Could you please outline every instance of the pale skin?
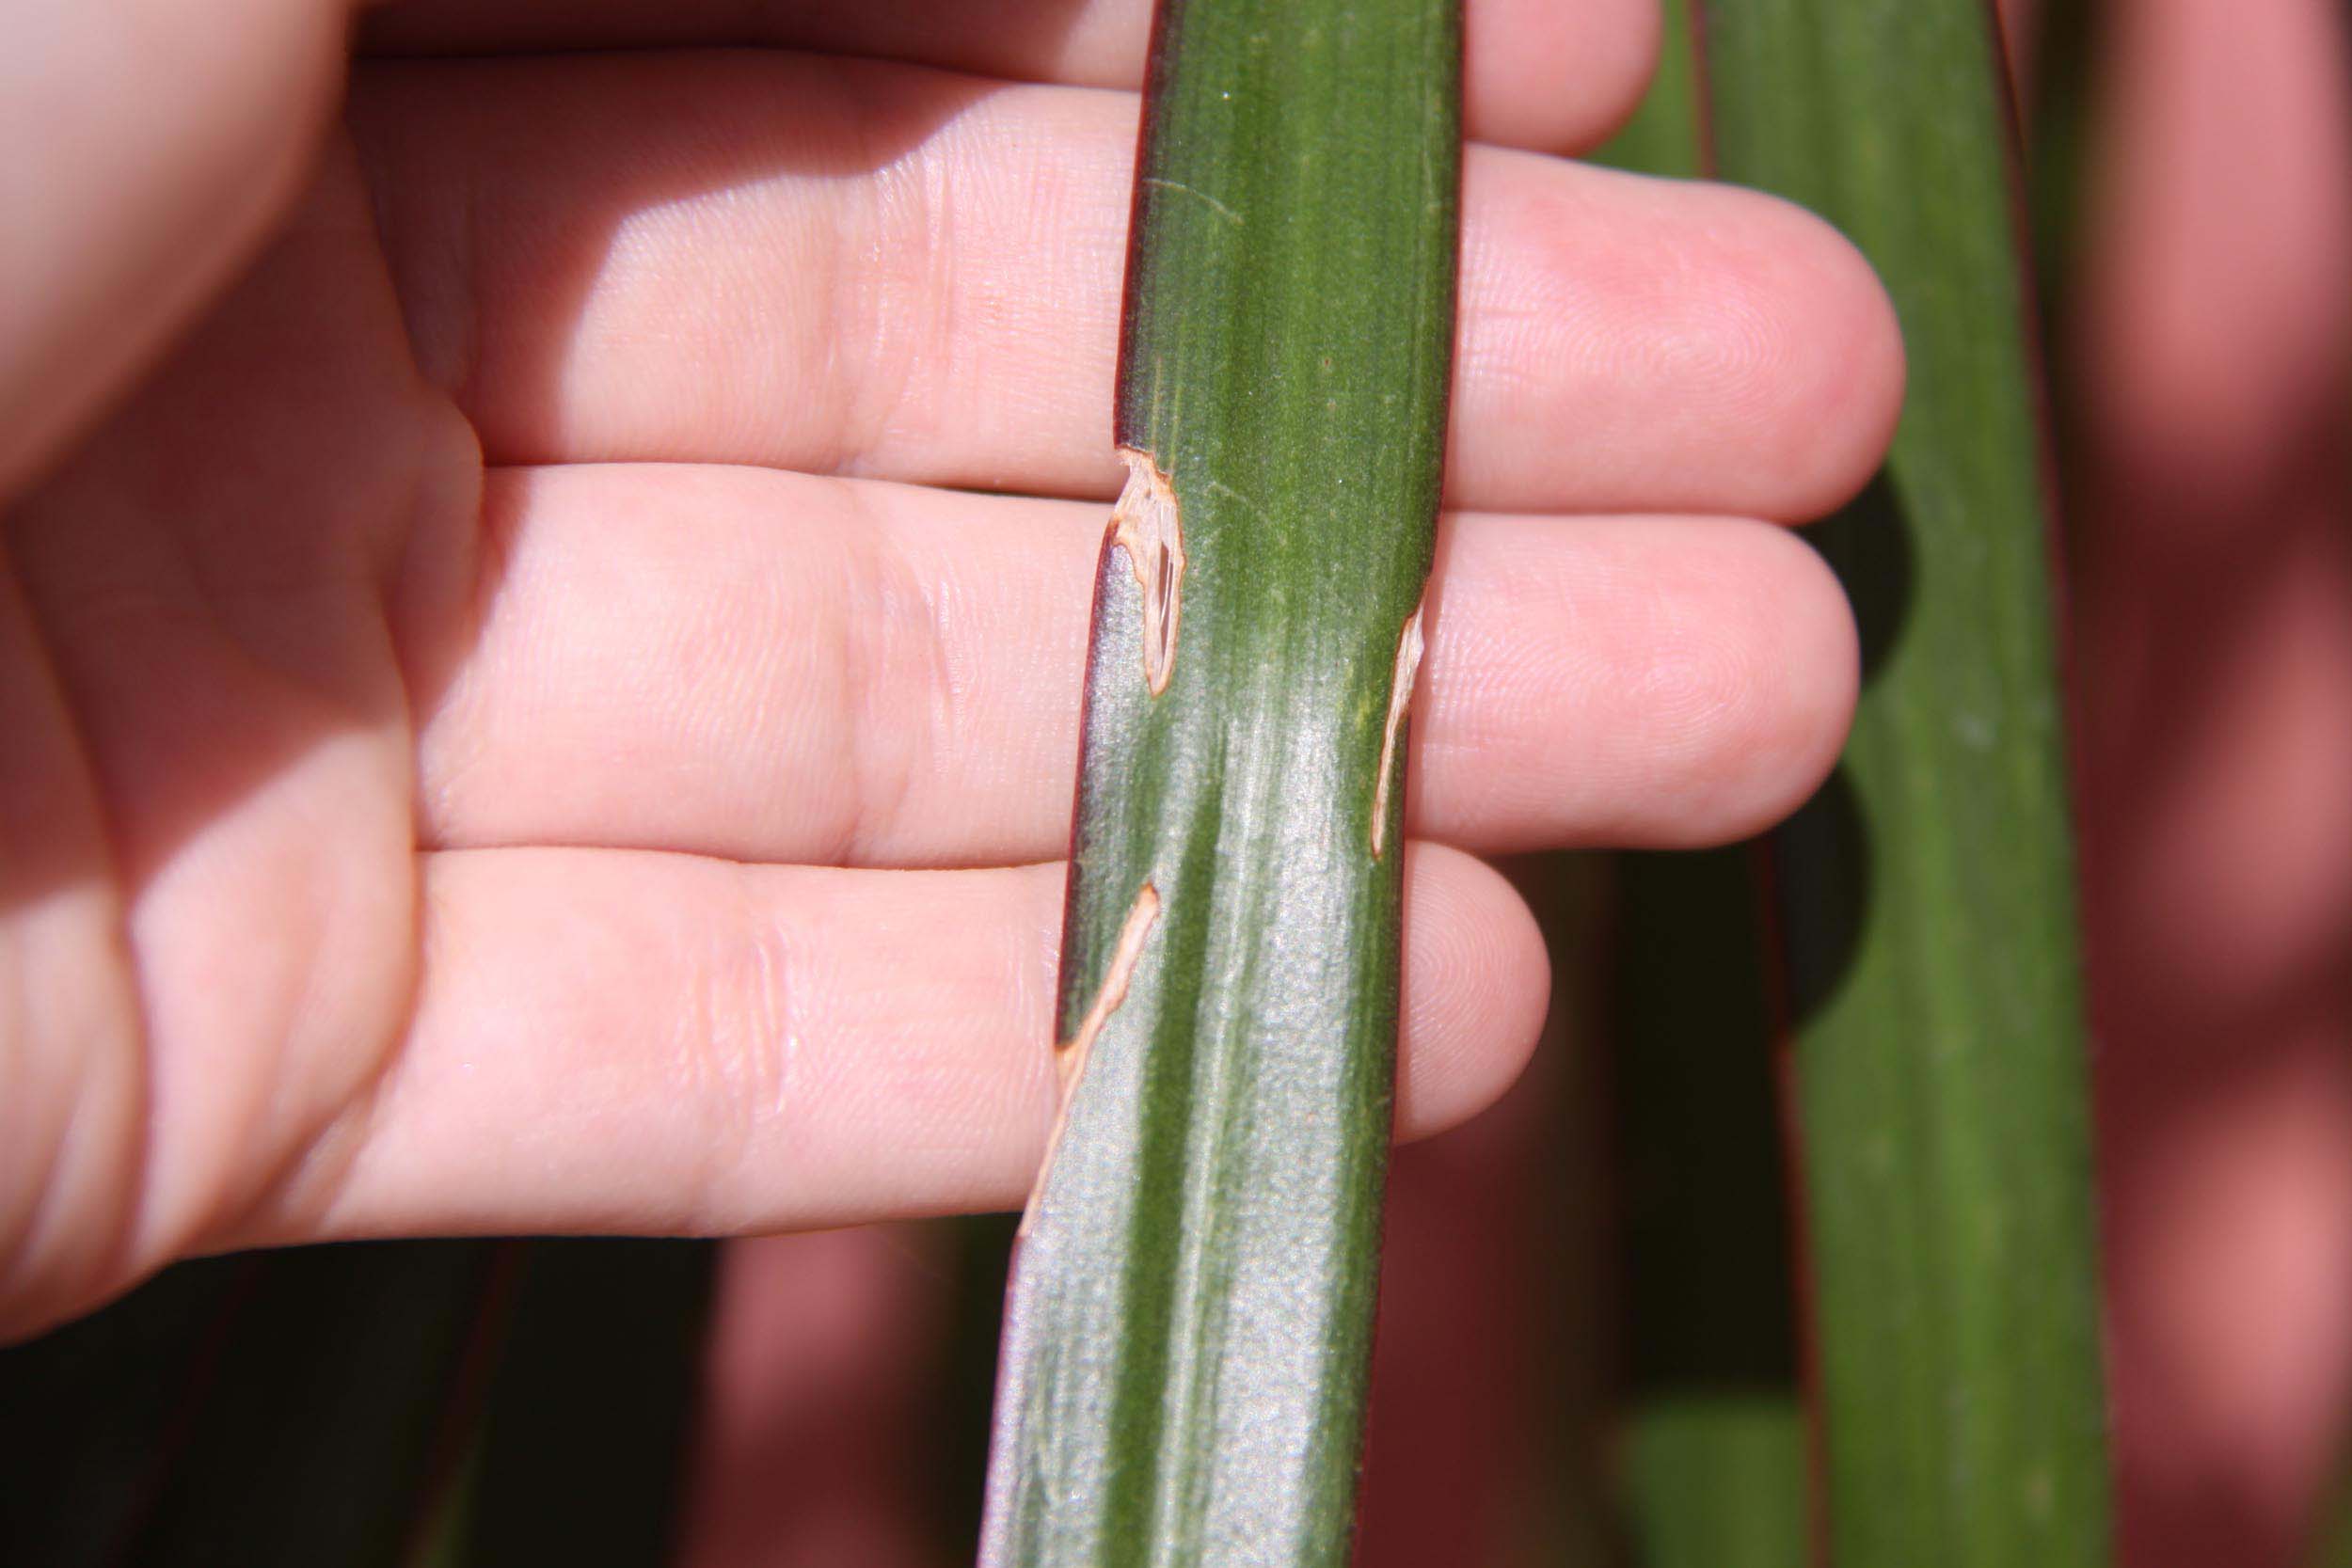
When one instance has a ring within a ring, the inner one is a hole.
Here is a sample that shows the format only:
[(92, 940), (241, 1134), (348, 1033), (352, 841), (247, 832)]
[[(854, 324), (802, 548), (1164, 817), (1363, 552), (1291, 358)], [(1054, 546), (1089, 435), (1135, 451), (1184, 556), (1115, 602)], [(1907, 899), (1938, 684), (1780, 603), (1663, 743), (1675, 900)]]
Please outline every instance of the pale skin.
[[(772, 51), (361, 63), (346, 73), (343, 10), (310, 0), (120, 4), (50, 12), (8, 60), (10, 210), (43, 215), (0, 257), (0, 473), (10, 486), (0, 629), (6, 1035), (0, 1037), (0, 1321), (19, 1334), (87, 1308), (190, 1252), (337, 1237), (553, 1229), (727, 1233), (1018, 1204), (1054, 1115), (1047, 1018), (1090, 562), (1120, 475), (1105, 429), (1143, 5), (988, 8), (690, 6), (425, 6), (382, 18), (378, 44), (421, 54), (499, 42), (765, 41)], [(1782, 523), (1834, 506), (1870, 471), (1896, 412), (1903, 368), (1890, 312), (1865, 264), (1821, 223), (1761, 196), (1598, 173), (1552, 155), (1599, 135), (1642, 86), (1652, 32), (1629, 0), (1569, 18), (1530, 3), (1478, 8), (1452, 507), (1415, 730), (1402, 1132), (1457, 1122), (1509, 1083), (1542, 1020), (1547, 962), (1526, 910), (1474, 854), (1566, 843), (1704, 843), (1754, 831), (1800, 800), (1834, 755), (1853, 699), (1854, 642), (1835, 582)]]
[[(338, 1237), (561, 1229), (728, 1233), (1019, 1204), (1054, 1118), (1048, 1006), (1089, 570), (1118, 478), (1107, 417), (1142, 0), (405, 4), (370, 19), (368, 48), (423, 57), (349, 64), (339, 0), (18, 0), (0, 18), (0, 1336), (36, 1333), (196, 1251)], [(2135, 1561), (2282, 1561), (2319, 1486), (2352, 1353), (2352, 1101), (2344, 1055), (2352, 601), (2340, 466), (2302, 460), (2344, 405), (2347, 94), (2328, 1), (2132, 0), (2124, 16), (2082, 342), (2097, 473), (2074, 568), (2077, 672), (2098, 692), (2082, 741), (2124, 1521)], [(1477, 855), (1557, 845), (1702, 845), (1752, 832), (1799, 801), (1836, 752), (1854, 694), (1852, 631), (1832, 580), (1785, 525), (1833, 508), (1876, 464), (1900, 397), (1901, 352), (1881, 292), (1836, 235), (1768, 198), (1575, 166), (1642, 88), (1657, 32), (1648, 0), (1471, 0), (1465, 292), (1446, 532), (1413, 731), (1403, 1136), (1462, 1121), (1508, 1085), (1534, 1039), (1549, 988), (1528, 913)], [(685, 43), (762, 52), (463, 62), (469, 51)], [(892, 1365), (891, 1315), (861, 1317), (866, 1369)]]
[[(2063, 343), (2074, 370), (2068, 587), (2094, 1023), (2120, 1560), (2133, 1568), (2284, 1568), (2311, 1561), (2305, 1541), (2344, 1471), (2345, 1390), (2352, 1365), (2352, 496), (2344, 435), (2352, 391), (2352, 60), (2335, 0), (2110, 0), (2097, 52), (2087, 246)], [(1608, 1378), (1610, 1303), (1589, 1292), (1588, 1259), (1560, 1227), (1562, 1090), (1543, 1081), (1576, 1069), (1556, 1057), (1477, 1126), (1406, 1152), (1391, 1180), (1361, 1565), (1528, 1561), (1527, 1503), (1561, 1489), (1563, 1407)], [(733, 1248), (723, 1278), (686, 1558), (698, 1568), (947, 1561), (925, 1532), (923, 1437), (941, 1422), (941, 1391), (926, 1380), (952, 1301), (909, 1231), (860, 1229)], [(1558, 1020), (1571, 1048), (1597, 1042), (1606, 1019)], [(2033, 37), (2028, 5), (2006, 3), (2015, 48)], [(1591, 1335), (1576, 1368), (1558, 1366), (1562, 1333)], [(1552, 1295), (1534, 1288), (1530, 1266), (1569, 1272)], [(1564, 1264), (1528, 1254), (1567, 1244)]]

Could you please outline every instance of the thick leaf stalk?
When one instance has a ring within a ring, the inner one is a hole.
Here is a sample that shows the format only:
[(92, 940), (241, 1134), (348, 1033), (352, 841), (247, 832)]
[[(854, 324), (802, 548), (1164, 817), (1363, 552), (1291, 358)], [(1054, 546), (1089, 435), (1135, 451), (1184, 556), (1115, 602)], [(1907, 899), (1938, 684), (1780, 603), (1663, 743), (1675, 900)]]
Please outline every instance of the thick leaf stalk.
[(1397, 1004), (1405, 733), (1438, 497), (1452, 333), (1459, 154), (1458, 10), (1454, 0), (1164, 0), (1154, 26), (1135, 198), (1114, 436), (1130, 473), (1100, 555), (1057, 1027), (1066, 1110), (1024, 1228), (1009, 1300), (982, 1555), (987, 1564), (1338, 1564), (1348, 1551), (1376, 1271), (1380, 1187), (1391, 1125)]
[(1853, 595), (1865, 644), (1867, 689), (1840, 775), (1776, 842), (1774, 860), (1795, 1021), (1795, 1084), (1832, 1560), (1855, 1565), (2085, 1568), (2109, 1560), (2109, 1516), (2084, 1026), (2043, 461), (2002, 64), (1984, 0), (1705, 0), (1708, 77), (1718, 172), (1793, 198), (1841, 226), (1878, 267), (1901, 318), (1911, 365), (1907, 407), (1881, 481), (1817, 536)]

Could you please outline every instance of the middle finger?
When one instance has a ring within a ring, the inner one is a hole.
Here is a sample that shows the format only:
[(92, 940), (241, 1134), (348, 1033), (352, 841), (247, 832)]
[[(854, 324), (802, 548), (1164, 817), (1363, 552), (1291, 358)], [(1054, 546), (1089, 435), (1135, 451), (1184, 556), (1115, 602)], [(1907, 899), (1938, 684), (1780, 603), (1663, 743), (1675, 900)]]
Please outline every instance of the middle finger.
[[(1104, 508), (708, 466), (574, 466), (498, 471), (488, 486), (485, 609), (410, 661), (420, 707), (421, 832), (436, 848), (546, 845), (683, 849), (739, 859), (884, 866), (997, 864), (1046, 859), (1066, 849), (1093, 576)], [(1827, 769), (1846, 729), (1856, 679), (1853, 631), (1835, 579), (1803, 542), (1765, 523), (1716, 517), (1551, 518), (1455, 516), (1441, 536), (1406, 800), (1411, 832), (1483, 851), (1579, 844), (1694, 845), (1750, 833), (1798, 803)]]

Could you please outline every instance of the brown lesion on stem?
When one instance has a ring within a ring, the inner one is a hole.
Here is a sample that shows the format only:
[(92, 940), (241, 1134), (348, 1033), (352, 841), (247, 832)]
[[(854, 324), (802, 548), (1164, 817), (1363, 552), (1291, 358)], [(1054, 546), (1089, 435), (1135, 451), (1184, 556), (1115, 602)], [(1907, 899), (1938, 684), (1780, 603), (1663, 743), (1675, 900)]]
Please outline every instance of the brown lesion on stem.
[(1141, 591), (1143, 605), (1143, 654), (1147, 685), (1154, 697), (1165, 691), (1172, 673), (1182, 610), (1182, 584), (1186, 563), (1179, 503), (1169, 477), (1149, 452), (1121, 446), (1118, 454), (1129, 468), (1129, 477), (1116, 503), (1112, 522), (1113, 540), (1124, 550)]
[(1410, 706), (1418, 671), (1424, 649), (1422, 604), (1418, 603), (1401, 629), (1396, 651), (1380, 761), (1374, 793), (1370, 832), (1371, 853), (1375, 861), (1383, 856), (1386, 825), (1393, 777), (1401, 760), (1398, 755), (1401, 731)]
[(1025, 1209), (1018, 1234), (1025, 1236), (1035, 1217), (1056, 1155), (1067, 1128), (1071, 1108), (1098, 1035), (1125, 999), (1133, 974), (1160, 910), (1160, 899), (1153, 882), (1145, 881), (1123, 922), (1104, 976), (1090, 1006), (1069, 1039), (1055, 1044), (1055, 1059), (1060, 1085), (1060, 1098), (1047, 1149)]

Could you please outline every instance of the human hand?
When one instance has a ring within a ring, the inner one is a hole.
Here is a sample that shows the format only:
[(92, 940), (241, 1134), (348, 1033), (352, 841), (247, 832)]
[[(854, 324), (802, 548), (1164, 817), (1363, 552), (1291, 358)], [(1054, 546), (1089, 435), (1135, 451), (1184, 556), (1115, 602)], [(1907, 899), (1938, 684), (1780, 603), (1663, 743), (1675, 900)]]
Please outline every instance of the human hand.
[[(1142, 0), (775, 7), (428, 1), (385, 11), (344, 86), (343, 9), (321, 0), (107, 0), (45, 14), (0, 62), (10, 211), (39, 214), (0, 256), (0, 483), (9, 486), (0, 600), (0, 1328), (30, 1332), (191, 1251), (354, 1236), (500, 1231), (731, 1232), (1018, 1204), (1051, 1123), (1050, 992), (1092, 558), (1117, 479), (1106, 419), (1144, 26)], [(1804, 799), (1842, 739), (1854, 689), (1853, 634), (1834, 580), (1780, 523), (1833, 507), (1875, 467), (1900, 394), (1898, 335), (1867, 268), (1822, 224), (1762, 196), (1590, 170), (1538, 152), (1589, 145), (1639, 92), (1655, 33), (1646, 4), (1471, 6), (1465, 255), (1449, 503), (1414, 736), (1400, 1132), (1429, 1132), (1478, 1109), (1517, 1071), (1544, 1010), (1546, 958), (1524, 907), (1472, 853), (1574, 844), (1697, 844), (1747, 834)], [(595, 45), (621, 51), (473, 59), (469, 53)]]

